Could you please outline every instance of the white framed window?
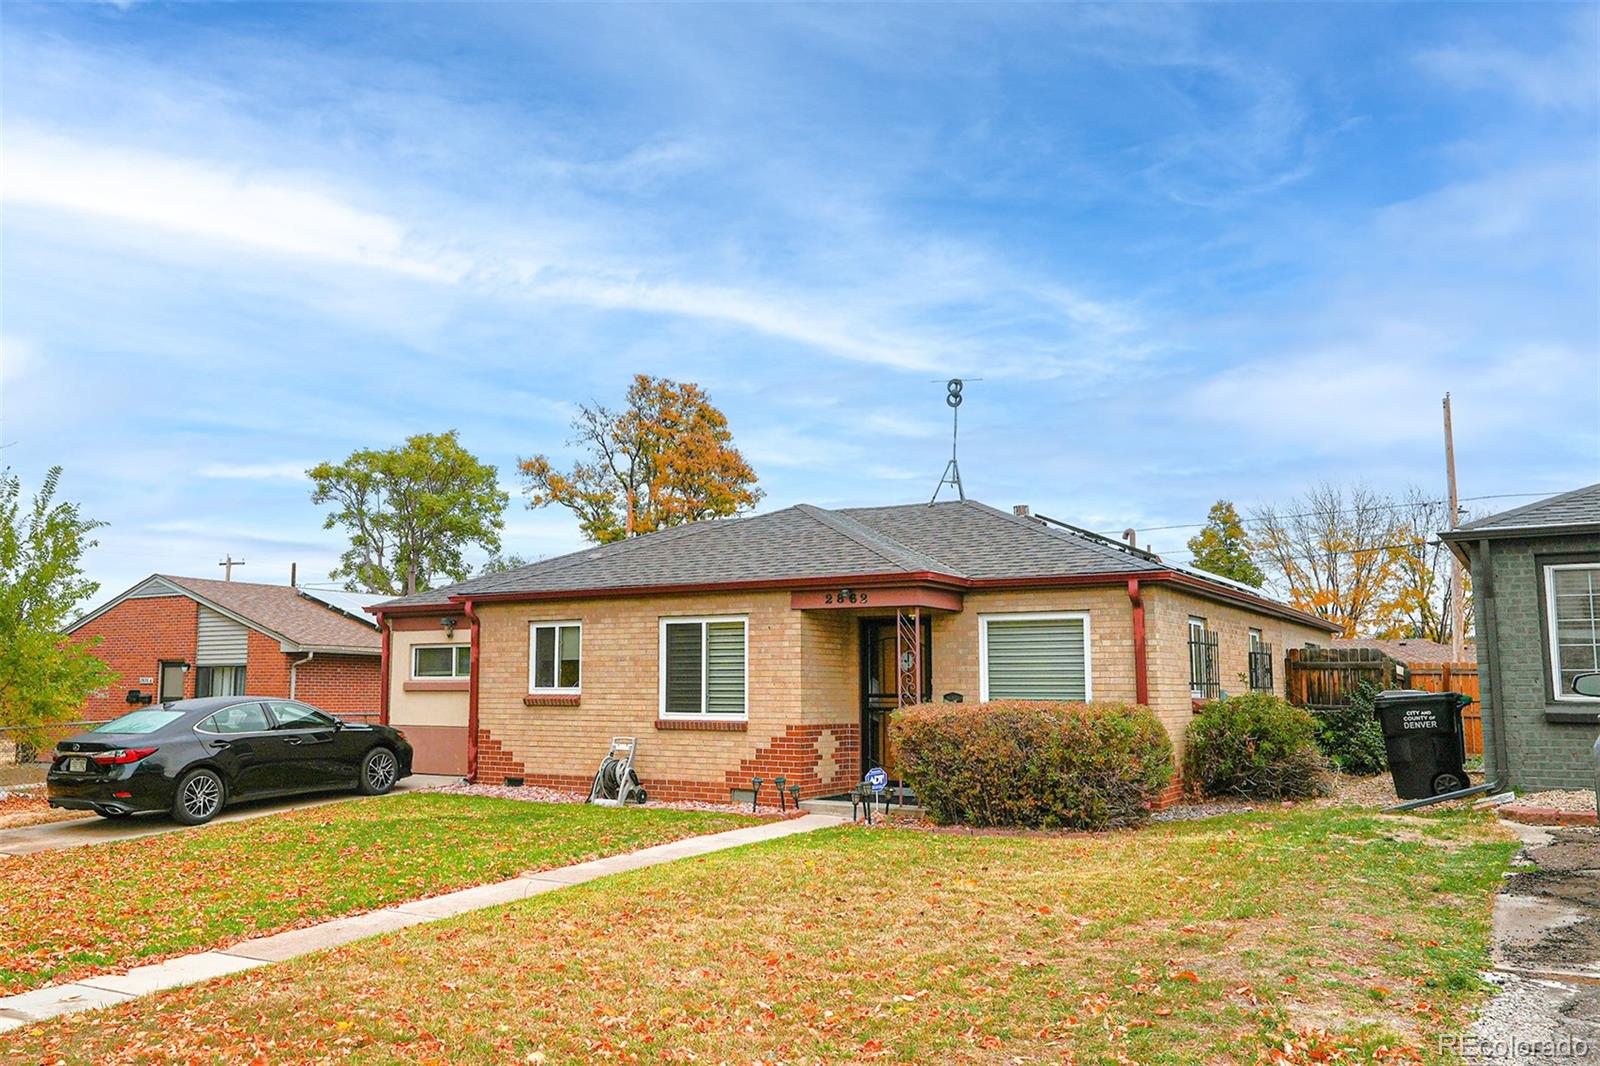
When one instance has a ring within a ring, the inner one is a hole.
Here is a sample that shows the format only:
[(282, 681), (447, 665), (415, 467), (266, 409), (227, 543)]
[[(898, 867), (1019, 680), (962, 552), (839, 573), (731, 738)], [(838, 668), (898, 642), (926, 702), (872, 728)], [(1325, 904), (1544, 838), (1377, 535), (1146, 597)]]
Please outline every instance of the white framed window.
[(1191, 697), (1197, 699), (1213, 699), (1220, 696), (1220, 684), (1218, 644), (1216, 636), (1208, 632), (1206, 619), (1198, 616), (1190, 616), (1187, 623), (1191, 681)]
[(695, 718), (700, 717), (747, 718), (748, 646), (748, 625), (746, 616), (710, 616), (689, 618), (662, 618), (660, 624), (660, 717), (665, 718)]
[(1579, 674), (1600, 671), (1600, 563), (1550, 564), (1544, 567), (1550, 671), (1554, 700), (1597, 703), (1600, 698), (1577, 694), (1573, 688), (1573, 681)]
[(411, 680), (462, 680), (470, 677), (470, 646), (465, 644), (447, 644), (443, 645), (413, 645), (411, 660)]
[(995, 699), (1086, 701), (1092, 699), (1092, 669), (1090, 639), (1090, 618), (1086, 611), (979, 615), (979, 645), (980, 701)]
[(528, 692), (533, 693), (576, 694), (581, 691), (581, 665), (582, 627), (580, 621), (530, 622), (530, 642)]

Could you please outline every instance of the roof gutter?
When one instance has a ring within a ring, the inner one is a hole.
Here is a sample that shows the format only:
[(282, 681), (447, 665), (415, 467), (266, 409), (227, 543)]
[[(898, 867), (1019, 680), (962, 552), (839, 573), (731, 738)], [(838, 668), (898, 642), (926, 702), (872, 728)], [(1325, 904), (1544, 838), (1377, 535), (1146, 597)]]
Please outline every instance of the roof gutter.
[(476, 783), (478, 775), (480, 640), (480, 619), (476, 613), (473, 599), (464, 599), (462, 609), (470, 624), (470, 647), (468, 697), (467, 773), (467, 782)]
[(316, 654), (316, 650), (311, 650), (302, 658), (291, 662), (289, 669), (289, 698), (292, 700), (297, 698), (297, 672), (299, 666), (312, 660)]
[(1139, 578), (1130, 578), (1127, 585), (1132, 612), (1132, 629), (1136, 695), (1136, 703), (1142, 706), (1149, 706), (1148, 668), (1145, 607)]

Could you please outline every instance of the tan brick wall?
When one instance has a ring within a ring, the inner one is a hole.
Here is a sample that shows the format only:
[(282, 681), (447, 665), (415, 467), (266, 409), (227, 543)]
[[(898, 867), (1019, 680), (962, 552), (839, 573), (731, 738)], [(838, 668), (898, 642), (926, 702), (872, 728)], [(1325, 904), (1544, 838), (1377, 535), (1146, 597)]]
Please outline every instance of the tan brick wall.
[[(854, 699), (845, 697), (855, 673), (846, 651), (848, 630), (841, 622), (815, 621), (790, 608), (788, 592), (601, 599), (480, 606), (479, 732), (481, 781), (494, 781), (496, 773), (563, 787), (586, 786), (613, 735), (637, 735), (640, 747), (636, 766), (644, 784), (655, 796), (727, 800), (729, 786), (748, 787), (748, 777), (784, 775), (802, 784), (809, 796), (828, 791), (853, 778), (856, 766), (838, 754), (856, 744)], [(748, 722), (741, 731), (659, 728), (659, 630), (661, 618), (738, 614), (747, 618), (748, 663), (747, 686)], [(582, 694), (576, 706), (526, 706), (530, 622), (564, 620), (582, 622)], [(816, 771), (836, 768), (830, 777)]]
[(1193, 713), (1190, 679), (1188, 620), (1191, 616), (1205, 618), (1208, 632), (1217, 634), (1220, 681), (1223, 691), (1231, 695), (1248, 692), (1248, 629), (1261, 629), (1264, 641), (1272, 646), (1274, 658), (1273, 675), (1274, 688), (1278, 695), (1284, 695), (1284, 652), (1309, 642), (1326, 645), (1330, 635), (1319, 629), (1202, 598), (1170, 586), (1152, 585), (1143, 590), (1146, 614), (1150, 699), (1181, 752), (1182, 738)]
[(965, 595), (963, 612), (933, 616), (933, 697), (940, 700), (946, 692), (960, 692), (969, 703), (980, 699), (978, 652), (979, 615), (1069, 611), (1089, 613), (1091, 697), (1133, 701), (1136, 695), (1134, 676), (1131, 605), (1124, 585), (1110, 588), (1077, 588), (970, 592)]
[[(478, 605), (481, 628), (479, 695), (479, 779), (491, 783), (513, 775), (533, 784), (585, 789), (614, 734), (639, 737), (638, 771), (646, 787), (658, 798), (727, 799), (729, 787), (748, 788), (750, 777), (786, 776), (809, 796), (844, 790), (859, 776), (859, 617), (855, 611), (795, 611), (786, 592), (753, 592)], [(958, 691), (969, 701), (979, 700), (978, 628), (981, 615), (1078, 610), (1089, 614), (1092, 696), (1097, 699), (1135, 700), (1131, 605), (1123, 584), (1109, 587), (970, 592), (960, 613), (933, 615), (933, 699)], [(748, 724), (707, 730), (658, 727), (659, 629), (661, 618), (740, 614), (748, 618)], [(1248, 627), (1260, 628), (1279, 659), (1286, 648), (1320, 638), (1320, 631), (1203, 600), (1160, 585), (1145, 587), (1151, 704), (1179, 748), (1192, 715), (1188, 678), (1187, 619), (1192, 612), (1207, 618), (1219, 634), (1224, 688), (1243, 691)], [(526, 706), (530, 622), (582, 621), (583, 694), (576, 706)], [(391, 719), (395, 718), (401, 671), (412, 634), (396, 632), (396, 685), (391, 694)], [(1274, 678), (1281, 689), (1281, 661)]]

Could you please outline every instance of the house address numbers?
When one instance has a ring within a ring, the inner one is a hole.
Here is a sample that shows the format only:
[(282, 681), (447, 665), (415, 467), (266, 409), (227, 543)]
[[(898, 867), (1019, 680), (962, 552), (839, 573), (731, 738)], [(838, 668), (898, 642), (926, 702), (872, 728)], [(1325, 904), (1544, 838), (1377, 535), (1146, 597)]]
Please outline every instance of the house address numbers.
[(836, 592), (827, 592), (824, 596), (824, 605), (849, 604), (867, 604), (869, 600), (869, 594), (865, 592), (858, 592), (848, 589), (841, 589)]

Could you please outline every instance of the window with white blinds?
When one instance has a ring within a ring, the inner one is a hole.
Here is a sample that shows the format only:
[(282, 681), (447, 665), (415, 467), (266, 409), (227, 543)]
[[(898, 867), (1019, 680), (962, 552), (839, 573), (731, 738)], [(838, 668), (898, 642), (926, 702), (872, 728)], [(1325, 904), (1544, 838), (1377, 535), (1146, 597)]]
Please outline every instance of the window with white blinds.
[(1555, 699), (1563, 701), (1593, 701), (1594, 697), (1582, 696), (1575, 691), (1574, 681), (1581, 674), (1600, 671), (1600, 564), (1563, 564), (1545, 566), (1551, 669)]
[(1065, 613), (980, 616), (980, 699), (985, 700), (1087, 700), (1091, 698), (1089, 638), (1089, 619), (1087, 613)]
[(682, 715), (711, 715), (742, 718), (747, 712), (747, 623), (743, 617), (714, 617), (691, 619), (663, 619), (661, 625), (661, 713), (663, 717)]

